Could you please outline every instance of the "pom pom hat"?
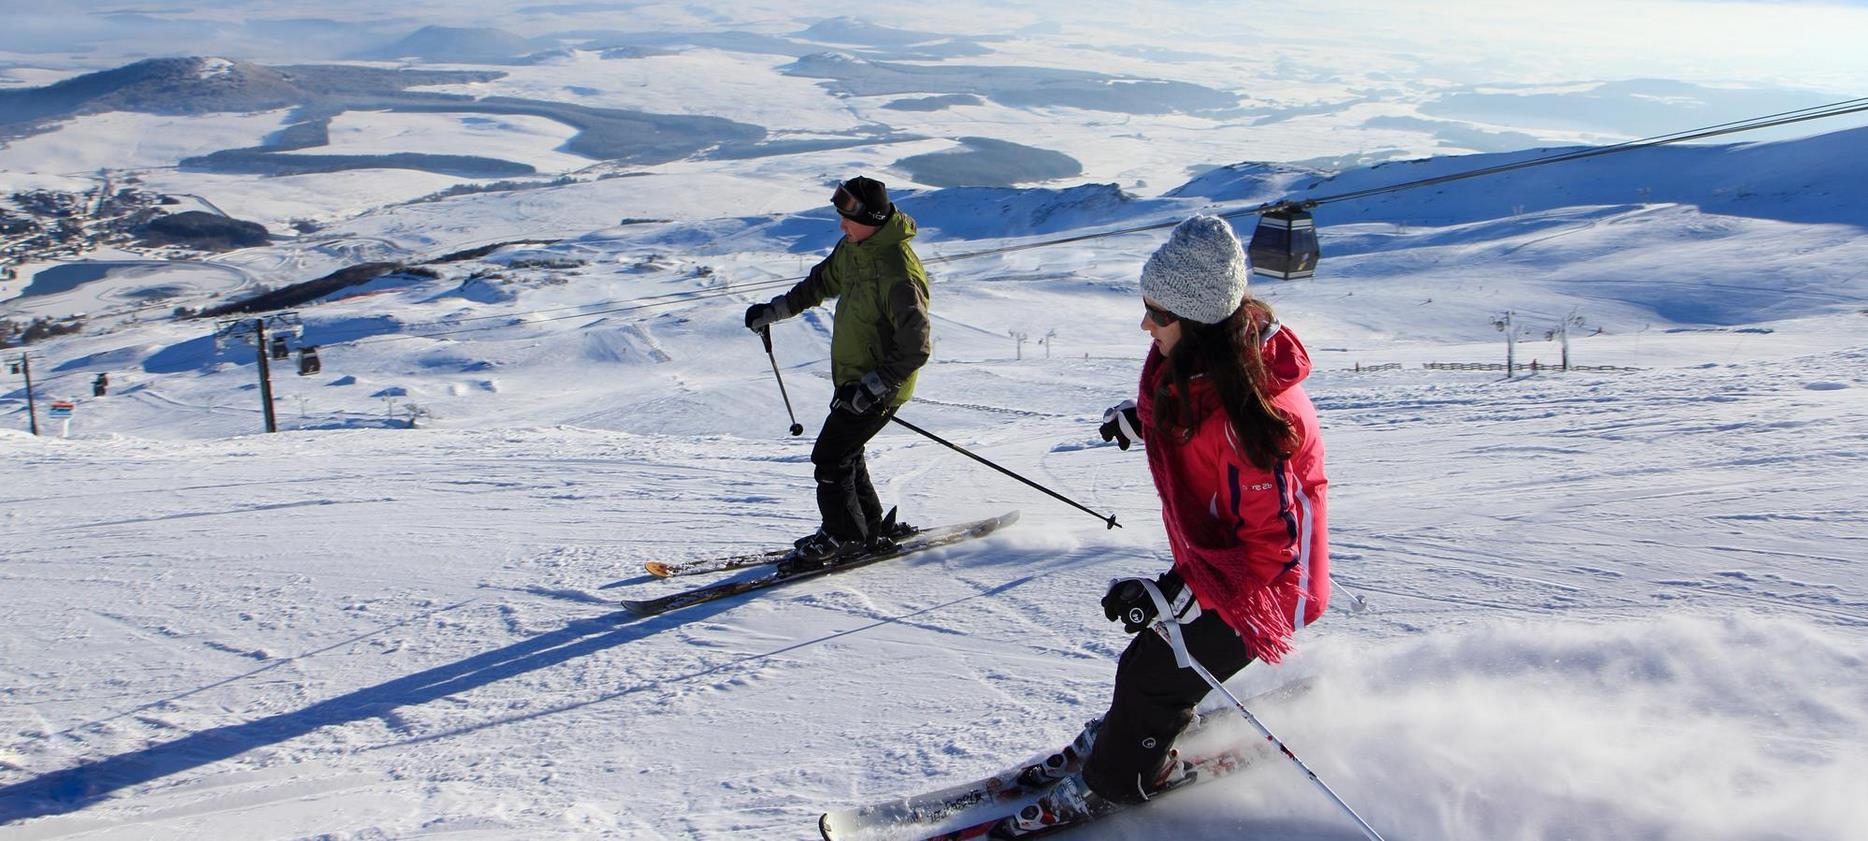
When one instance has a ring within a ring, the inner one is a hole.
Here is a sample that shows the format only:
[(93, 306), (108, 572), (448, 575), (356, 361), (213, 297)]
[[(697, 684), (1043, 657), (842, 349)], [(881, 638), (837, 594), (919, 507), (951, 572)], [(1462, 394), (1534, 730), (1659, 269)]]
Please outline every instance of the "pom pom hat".
[(1228, 223), (1214, 215), (1196, 215), (1177, 225), (1166, 242), (1147, 259), (1141, 273), (1140, 286), (1144, 295), (1179, 317), (1206, 324), (1217, 324), (1231, 316), (1239, 307), (1245, 294), (1250, 270), (1240, 242)]

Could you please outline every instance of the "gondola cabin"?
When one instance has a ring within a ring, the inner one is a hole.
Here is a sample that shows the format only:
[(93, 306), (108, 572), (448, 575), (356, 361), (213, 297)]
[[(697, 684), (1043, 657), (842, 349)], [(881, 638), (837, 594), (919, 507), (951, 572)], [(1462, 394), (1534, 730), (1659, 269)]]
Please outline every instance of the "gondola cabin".
[(1248, 251), (1253, 273), (1286, 280), (1313, 277), (1320, 255), (1314, 221), (1310, 213), (1295, 206), (1279, 206), (1263, 212), (1251, 240)]
[(287, 338), (282, 335), (274, 335), (270, 341), (270, 357), (274, 360), (282, 360), (290, 357), (290, 352)]
[(307, 376), (319, 373), (321, 369), (321, 363), (318, 356), (316, 346), (301, 346), (298, 364), (298, 375)]

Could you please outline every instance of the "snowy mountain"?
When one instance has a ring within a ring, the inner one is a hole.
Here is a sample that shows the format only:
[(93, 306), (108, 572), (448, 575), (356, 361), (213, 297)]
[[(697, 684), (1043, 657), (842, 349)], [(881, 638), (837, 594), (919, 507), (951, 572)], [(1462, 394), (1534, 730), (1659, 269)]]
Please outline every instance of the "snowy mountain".
[(270, 67), (215, 57), (152, 58), (119, 68), (86, 74), (39, 88), (0, 91), (0, 129), (11, 135), (43, 126), (46, 121), (86, 115), (119, 112), (178, 115), (263, 111), (308, 104), (326, 97), (357, 97), (390, 95), (415, 86), (494, 79), (497, 75), (479, 71), (402, 71), (340, 66)]
[(556, 45), (552, 42), (525, 38), (499, 29), (426, 26), (390, 44), (359, 53), (356, 57), (366, 59), (414, 59), (439, 63), (484, 63), (499, 64), (511, 62), (532, 51)]
[[(29, 346), (33, 386), (0, 367), (0, 595), (0, 840), (69, 838), (811, 838), (818, 814), (968, 781), (1063, 742), (1104, 709), (1124, 636), (1097, 604), (1111, 577), (1159, 573), (1171, 560), (1143, 455), (1100, 440), (1102, 410), (1134, 393), (1146, 342), (1135, 278), (1174, 220), (1286, 198), (1319, 198), (1539, 158), (1596, 141), (1524, 124), (1461, 122), (1470, 131), (1535, 133), (1541, 148), (1461, 155), (1412, 122), (1444, 88), (1388, 52), (1341, 64), (1324, 35), (1234, 58), (1212, 41), (1112, 37), (1159, 23), (1121, 9), (981, 34), (943, 6), (914, 22), (600, 3), (453, 12), (449, 24), (552, 36), (576, 48), (462, 77), (434, 76), (409, 95), (561, 105), (551, 115), (646, 113), (740, 132), (723, 141), (667, 130), (668, 152), (635, 160), (582, 154), (577, 127), (534, 110), (346, 110), (304, 130), (299, 69), (178, 58), (114, 76), (19, 74), (0, 102), (57, 125), (0, 149), (8, 213), (31, 188), (79, 201), (101, 183), (139, 188), (293, 233), (261, 247), (176, 259), (115, 246), (77, 258), (34, 258), (0, 286), (0, 318), (82, 320), (82, 329)], [(1858, 787), (1868, 768), (1868, 580), (1861, 575), (1868, 454), (1864, 129), (1813, 123), (1810, 136), (1637, 150), (1314, 207), (1325, 255), (1315, 280), (1251, 282), (1309, 349), (1328, 455), (1333, 604), (1282, 665), (1252, 664), (1229, 683), (1258, 717), (1388, 839), (1845, 839), (1868, 820)], [(741, 314), (800, 278), (838, 239), (830, 185), (861, 171), (886, 179), (931, 276), (935, 353), (901, 417), (1123, 523), (1118, 530), (901, 427), (880, 434), (867, 457), (883, 499), (923, 526), (1021, 511), (1018, 524), (989, 538), (641, 620), (617, 607), (696, 583), (651, 579), (642, 564), (772, 549), (815, 528), (810, 451), (830, 395), (828, 309), (776, 324), (770, 360)], [(1293, 765), (1276, 758), (1058, 839), (1251, 838), (1332, 841), (1362, 838)], [(965, 151), (979, 138), (1071, 158), (1082, 176), (943, 189), (898, 162)], [(264, 434), (258, 348), (216, 334), (257, 314), (182, 314), (332, 278), (297, 304), (291, 355), (267, 361), (278, 434)], [(175, 168), (185, 158), (277, 142), (306, 142), (271, 154), (354, 156), (357, 169), (269, 178)], [(381, 166), (400, 153), (519, 161), (539, 174), (507, 181)], [(165, 89), (221, 105), (144, 113)], [(1299, 162), (1366, 155), (1386, 162), (1337, 168)], [(889, 106), (922, 95), (960, 97), (920, 111)], [(1137, 106), (1152, 85), (1190, 98)], [(322, 370), (298, 375), (302, 346), (315, 346)], [(1315, 109), (1259, 123), (1253, 108)], [(979, 49), (978, 60), (898, 55)]]

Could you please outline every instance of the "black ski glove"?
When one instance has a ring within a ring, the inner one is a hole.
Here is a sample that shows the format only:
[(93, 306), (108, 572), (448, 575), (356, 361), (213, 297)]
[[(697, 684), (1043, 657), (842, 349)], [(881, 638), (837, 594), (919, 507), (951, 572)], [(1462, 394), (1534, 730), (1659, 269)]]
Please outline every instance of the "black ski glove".
[(1121, 450), (1126, 451), (1133, 442), (1142, 440), (1141, 427), (1136, 406), (1133, 400), (1126, 400), (1119, 404), (1106, 410), (1099, 430), (1104, 441), (1115, 440)]
[(754, 332), (758, 332), (771, 324), (789, 317), (789, 313), (784, 302), (784, 297), (781, 295), (766, 303), (754, 304), (748, 307), (745, 316), (745, 324), (748, 329)]
[[(1144, 578), (1125, 578), (1113, 581), (1102, 602), (1106, 618), (1111, 621), (1123, 621), (1125, 632), (1134, 634), (1152, 625), (1158, 616), (1158, 608), (1143, 584)], [(1184, 624), (1198, 617), (1200, 612), (1197, 601), (1177, 573), (1170, 569), (1154, 580), (1177, 621)]]
[(830, 407), (857, 416), (869, 416), (885, 409), (896, 391), (896, 386), (889, 385), (877, 371), (871, 371), (860, 380), (847, 383), (837, 388)]
[(1116, 446), (1128, 451), (1128, 446), (1141, 440), (1141, 418), (1136, 413), (1136, 402), (1132, 400), (1124, 400), (1102, 413), (1102, 425), (1096, 432), (1102, 432), (1103, 441), (1115, 441)]

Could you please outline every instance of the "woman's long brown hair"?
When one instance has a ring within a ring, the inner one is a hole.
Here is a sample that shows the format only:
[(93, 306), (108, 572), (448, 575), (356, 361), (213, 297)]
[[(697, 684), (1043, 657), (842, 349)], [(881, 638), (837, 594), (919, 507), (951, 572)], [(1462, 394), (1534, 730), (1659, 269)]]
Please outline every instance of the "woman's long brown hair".
[(1167, 370), (1155, 393), (1155, 434), (1182, 444), (1190, 440), (1199, 422), (1191, 396), (1191, 381), (1202, 374), (1211, 381), (1249, 462), (1266, 471), (1295, 451), (1299, 443), (1297, 430), (1290, 419), (1271, 402), (1274, 395), (1267, 392), (1268, 377), (1261, 351), (1261, 331), (1274, 320), (1270, 305), (1248, 296), (1234, 313), (1223, 322), (1211, 325), (1180, 319), (1181, 337), (1166, 360)]

